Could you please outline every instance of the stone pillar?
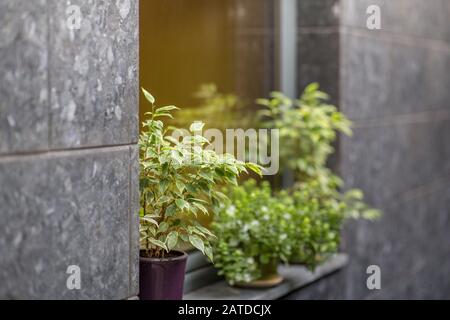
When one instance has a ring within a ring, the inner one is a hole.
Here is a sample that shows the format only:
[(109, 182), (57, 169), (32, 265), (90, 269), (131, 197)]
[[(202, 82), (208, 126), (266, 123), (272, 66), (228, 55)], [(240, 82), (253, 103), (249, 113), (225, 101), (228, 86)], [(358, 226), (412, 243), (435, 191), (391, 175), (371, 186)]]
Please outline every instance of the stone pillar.
[[(354, 137), (341, 139), (338, 169), (349, 187), (358, 187), (364, 190), (369, 203), (384, 211), (384, 217), (378, 222), (351, 222), (345, 230), (342, 250), (350, 254), (350, 264), (346, 270), (289, 297), (291, 299), (447, 299), (450, 292), (450, 281), (448, 277), (450, 248), (449, 244), (450, 214), (450, 142), (450, 72), (450, 2), (446, 0), (339, 0), (339, 49), (338, 78), (327, 66), (333, 59), (332, 51), (323, 52), (321, 44), (300, 37), (299, 48), (319, 60), (323, 59), (323, 64), (308, 65), (299, 72), (306, 79), (323, 81), (339, 88), (339, 106), (355, 123)], [(304, 18), (318, 24), (324, 24), (332, 10), (323, 10), (332, 0), (304, 0)], [(370, 291), (367, 287), (367, 268), (370, 264), (381, 267), (381, 290)], [(372, 4), (381, 8), (381, 30), (368, 30), (367, 25), (367, 9)], [(332, 44), (331, 40), (325, 42), (325, 46)]]
[[(83, 0), (62, 1), (58, 0), (0, 0), (0, 156), (0, 299), (124, 299), (138, 295), (138, 149), (138, 0), (101, 1)], [(67, 285), (69, 266), (79, 266), (81, 278), (81, 289), (70, 290)], [(77, 8), (80, 9), (81, 27), (77, 29)]]
[[(341, 62), (341, 108), (355, 123), (355, 137), (343, 139), (341, 146), (341, 172), (350, 187), (359, 186), (366, 192), (369, 202), (383, 210), (385, 214), (382, 220), (376, 223), (361, 222), (350, 226), (346, 233), (346, 250), (354, 257), (347, 272), (347, 298), (382, 299), (447, 299), (450, 293), (450, 280), (447, 274), (450, 269), (450, 208), (450, 104), (450, 19), (450, 2), (446, 0), (343, 0), (342, 5)], [(382, 289), (373, 291), (367, 290), (365, 269), (372, 264), (379, 265), (382, 273)], [(369, 15), (365, 12), (370, 5), (377, 5), (381, 10), (381, 30), (369, 30), (366, 25)]]

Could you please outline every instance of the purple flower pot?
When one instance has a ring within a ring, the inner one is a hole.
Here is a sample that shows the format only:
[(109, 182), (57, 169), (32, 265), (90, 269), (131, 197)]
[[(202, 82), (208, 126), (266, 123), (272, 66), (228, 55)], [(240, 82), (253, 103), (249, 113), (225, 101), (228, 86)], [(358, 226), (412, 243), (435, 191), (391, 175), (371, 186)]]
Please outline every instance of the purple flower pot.
[(188, 255), (182, 252), (172, 252), (170, 257), (162, 259), (140, 257), (140, 294), (139, 296), (141, 300), (182, 300), (183, 295), (185, 274)]

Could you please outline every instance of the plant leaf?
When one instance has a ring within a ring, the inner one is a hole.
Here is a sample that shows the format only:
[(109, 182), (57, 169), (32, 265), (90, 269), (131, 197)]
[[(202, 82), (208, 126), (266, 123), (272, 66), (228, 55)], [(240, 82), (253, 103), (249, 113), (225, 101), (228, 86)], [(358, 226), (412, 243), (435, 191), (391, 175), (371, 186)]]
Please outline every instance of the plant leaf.
[(157, 222), (149, 215), (146, 216), (141, 218), (142, 220), (153, 224), (157, 227), (159, 226)]
[(156, 101), (152, 94), (151, 94), (146, 90), (143, 88), (142, 87), (142, 91), (145, 97), (151, 104), (155, 104)]
[(183, 210), (188, 207), (188, 203), (185, 200), (181, 199), (177, 199), (175, 202), (177, 206), (180, 210)]
[(209, 258), (212, 263), (214, 263), (213, 255), (213, 251), (211, 246), (207, 245), (209, 246), (206, 246), (204, 251), (206, 256)]
[(201, 132), (203, 129), (205, 125), (203, 122), (194, 122), (190, 127), (190, 131), (193, 132)]
[(204, 243), (202, 239), (196, 235), (192, 235), (190, 236), (189, 237), (189, 241), (195, 248), (199, 250), (204, 254), (205, 254), (205, 247)]
[(176, 185), (178, 189), (182, 194), (186, 188), (186, 186), (182, 181), (178, 180), (176, 180)]
[(158, 230), (158, 234), (163, 233), (165, 233), (169, 228), (169, 224), (166, 222), (162, 222), (159, 227)]
[(177, 206), (174, 204), (172, 204), (167, 208), (166, 213), (166, 217), (170, 217), (174, 216), (177, 210)]
[(164, 194), (167, 190), (169, 186), (170, 182), (171, 181), (166, 180), (162, 180), (159, 185), (159, 189), (160, 193)]
[(158, 240), (151, 238), (149, 238), (148, 241), (154, 245), (163, 249), (167, 251), (168, 253), (169, 251), (166, 245), (162, 242)]
[(193, 206), (194, 206), (204, 213), (206, 215), (210, 214), (209, 213), (205, 206), (199, 203), (195, 202), (194, 201)]
[(165, 106), (167, 107), (162, 107), (157, 109), (156, 112), (157, 113), (165, 113), (169, 111), (177, 110), (181, 110), (178, 107), (174, 106)]
[(208, 229), (202, 226), (197, 226), (196, 228), (200, 231), (212, 237), (215, 237), (215, 235)]
[(262, 170), (261, 166), (258, 165), (253, 163), (248, 163), (247, 162), (246, 167), (249, 169), (260, 176), (262, 176)]
[(167, 247), (169, 250), (170, 251), (174, 249), (178, 243), (178, 240), (179, 236), (178, 232), (174, 231), (175, 232), (172, 232), (168, 235), (166, 240), (167, 246)]

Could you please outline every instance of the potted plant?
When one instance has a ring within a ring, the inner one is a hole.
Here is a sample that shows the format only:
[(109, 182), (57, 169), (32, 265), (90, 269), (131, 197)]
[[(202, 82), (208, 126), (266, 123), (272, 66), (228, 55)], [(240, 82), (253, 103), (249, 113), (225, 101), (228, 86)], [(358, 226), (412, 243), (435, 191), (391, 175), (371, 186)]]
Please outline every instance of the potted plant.
[(337, 253), (339, 249), (341, 240), (341, 231), (346, 221), (350, 219), (359, 219), (374, 220), (382, 214), (377, 210), (370, 207), (363, 201), (364, 195), (360, 190), (351, 190), (342, 194), (330, 187), (326, 193), (320, 182), (309, 180), (309, 181), (299, 185), (296, 190), (291, 191), (291, 197), (295, 210), (293, 216), (294, 223), (298, 230), (301, 236), (295, 238), (297, 242), (292, 251), (292, 255), (289, 260), (290, 263), (301, 264), (305, 265), (313, 270), (331, 256)]
[(237, 184), (237, 177), (248, 169), (260, 173), (258, 166), (237, 161), (232, 155), (219, 155), (206, 148), (209, 142), (200, 133), (203, 127), (203, 123), (194, 123), (190, 128), (191, 134), (178, 140), (168, 134), (172, 131), (166, 128), (161, 119), (165, 117), (172, 117), (171, 112), (178, 109), (174, 106), (156, 107), (154, 98), (150, 93), (143, 89), (144, 96), (151, 104), (153, 110), (145, 115), (149, 117), (143, 124), (144, 129), (139, 139), (140, 153), (140, 243), (141, 247), (140, 258), (140, 298), (144, 300), (154, 299), (159, 300), (177, 300), (182, 298), (187, 254), (176, 250), (180, 243), (188, 243), (213, 260), (211, 241), (216, 238), (210, 231), (199, 223), (198, 215), (208, 215), (210, 210), (218, 207), (227, 197), (215, 189), (217, 185)]
[(214, 245), (215, 267), (219, 270), (219, 274), (224, 276), (230, 285), (255, 288), (270, 287), (281, 283), (283, 279), (278, 273), (278, 266), (280, 262), (287, 262), (292, 253), (293, 243), (292, 233), (295, 229), (290, 221), (291, 213), (285, 204), (284, 200), (273, 197), (269, 183), (264, 181), (260, 186), (253, 180), (248, 180), (241, 186), (230, 188), (227, 193), (229, 200), (223, 203), (215, 218), (213, 225), (214, 232), (218, 237), (218, 241)]
[(290, 198), (286, 197), (295, 208), (293, 216), (294, 225), (298, 229), (294, 238), (297, 242), (289, 259), (290, 263), (303, 263), (312, 269), (331, 255), (337, 252), (340, 244), (340, 233), (344, 222), (350, 218), (357, 218), (374, 219), (380, 216), (380, 211), (371, 208), (365, 203), (362, 191), (355, 189), (344, 192), (340, 192), (344, 185), (342, 180), (329, 169), (328, 165), (329, 157), (334, 151), (333, 146), (340, 132), (347, 135), (352, 135), (351, 122), (336, 107), (327, 103), (328, 95), (320, 90), (317, 82), (307, 86), (299, 100), (293, 101), (281, 93), (277, 92), (272, 93), (270, 99), (261, 99), (257, 102), (266, 108), (261, 111), (261, 126), (280, 130), (280, 163), (282, 172), (289, 172), (293, 175), (295, 183), (289, 190)]

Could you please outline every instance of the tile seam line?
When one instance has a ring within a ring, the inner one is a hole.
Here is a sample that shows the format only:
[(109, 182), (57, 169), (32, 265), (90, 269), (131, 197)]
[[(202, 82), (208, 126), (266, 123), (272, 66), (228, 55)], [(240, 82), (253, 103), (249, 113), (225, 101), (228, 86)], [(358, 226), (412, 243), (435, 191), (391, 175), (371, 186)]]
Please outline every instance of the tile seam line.
[(298, 34), (298, 36), (304, 35), (315, 34), (332, 34), (337, 33), (341, 31), (339, 25), (335, 25), (337, 26), (317, 26), (299, 27), (297, 28)]
[(350, 26), (344, 26), (344, 25), (340, 27), (340, 33), (343, 35), (349, 35), (368, 39), (384, 41), (385, 42), (398, 44), (406, 46), (417, 47), (441, 51), (447, 52), (450, 51), (450, 44), (446, 41), (432, 38), (428, 38), (421, 36), (416, 36), (384, 30), (373, 31), (367, 30), (361, 27)]
[(131, 146), (128, 146), (129, 163), (128, 166), (128, 242), (129, 240), (128, 247), (129, 252), (128, 257), (128, 295), (131, 296), (132, 294), (132, 259), (132, 245), (133, 237), (132, 222), (133, 224), (132, 215), (132, 174), (133, 176), (132, 169), (132, 155), (133, 151)]
[(24, 152), (20, 152), (0, 155), (0, 162), (7, 162), (13, 160), (24, 160), (35, 157), (40, 158), (51, 158), (52, 156), (59, 157), (65, 157), (72, 156), (76, 154), (86, 154), (93, 153), (93, 151), (97, 151), (98, 153), (102, 153), (118, 151), (127, 151), (128, 147), (135, 146), (138, 144), (132, 143), (130, 144), (122, 144), (103, 146), (81, 147), (77, 148), (59, 149), (36, 151)]
[(48, 128), (48, 136), (47, 138), (48, 147), (49, 149), (53, 142), (52, 134), (53, 124), (52, 105), (52, 91), (51, 66), (50, 66), (52, 59), (52, 34), (51, 36), (52, 31), (51, 14), (50, 1), (46, 0), (46, 12), (47, 18), (46, 16), (47, 32), (47, 92), (48, 98), (47, 96)]
[(400, 114), (369, 118), (365, 119), (350, 119), (354, 124), (354, 128), (380, 127), (400, 125), (407, 125), (423, 123), (432, 123), (446, 121), (450, 120), (450, 112), (446, 109), (437, 109), (421, 112), (417, 112)]
[(399, 193), (395, 194), (396, 195), (384, 201), (388, 204), (388, 209), (395, 207), (396, 205), (403, 204), (415, 199), (419, 199), (425, 197), (433, 195), (442, 191), (449, 187), (449, 183), (447, 182), (450, 178), (450, 174), (445, 174), (441, 177), (438, 177), (420, 186), (414, 187)]

